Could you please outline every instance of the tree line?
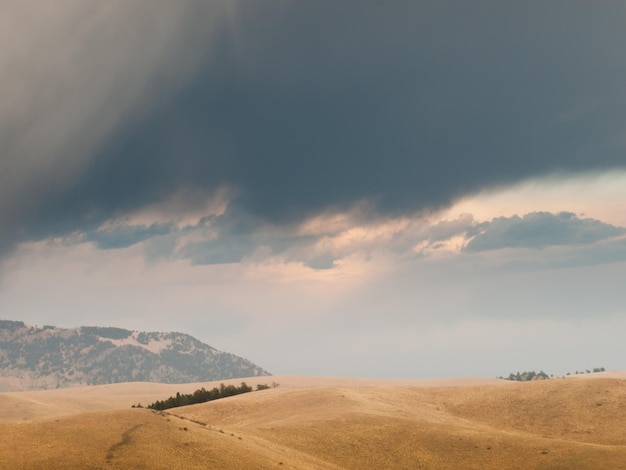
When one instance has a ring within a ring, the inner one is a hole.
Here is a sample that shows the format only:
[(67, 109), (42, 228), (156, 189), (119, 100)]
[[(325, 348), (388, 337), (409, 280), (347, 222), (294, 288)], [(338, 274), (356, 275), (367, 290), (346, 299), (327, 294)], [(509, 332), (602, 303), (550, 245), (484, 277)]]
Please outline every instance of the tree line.
[(498, 378), (507, 380), (516, 381), (545, 380), (551, 378), (542, 370), (537, 373), (534, 371), (524, 371), (523, 373), (517, 372), (516, 374), (510, 373), (508, 377), (498, 377)]
[[(501, 376), (496, 378), (507, 380), (516, 381), (546, 380), (553, 377), (552, 373), (549, 377), (543, 370), (537, 373), (534, 371), (525, 371), (522, 373), (519, 372), (515, 373), (510, 373), (508, 377)], [(602, 367), (593, 368), (593, 370), (577, 371), (575, 373), (577, 376), (578, 374), (591, 373), (604, 372), (606, 368)], [(566, 375), (572, 375), (569, 371)]]
[[(171, 396), (165, 400), (157, 401), (147, 406), (148, 408), (160, 411), (176, 407), (184, 406), (201, 403), (236, 395), (250, 392), (254, 389), (243, 382), (238, 386), (220, 384), (219, 388), (215, 387), (211, 390), (207, 390), (203, 387), (190, 394), (182, 394), (178, 392), (175, 396)], [(270, 388), (267, 384), (258, 384), (255, 390), (262, 390)], [(131, 406), (134, 407), (142, 407), (142, 404)]]

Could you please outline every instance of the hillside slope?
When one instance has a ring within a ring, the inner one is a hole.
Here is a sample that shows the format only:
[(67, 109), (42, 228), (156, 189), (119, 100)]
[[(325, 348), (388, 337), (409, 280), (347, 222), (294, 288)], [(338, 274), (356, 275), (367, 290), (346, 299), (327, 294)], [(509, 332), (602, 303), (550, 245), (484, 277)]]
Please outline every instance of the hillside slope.
[(267, 371), (245, 359), (229, 353), (219, 351), (186, 334), (178, 333), (144, 332), (132, 331), (119, 328), (89, 327), (66, 329), (49, 326), (39, 327), (26, 325), (22, 322), (8, 321), (0, 321), (0, 391), (59, 388), (63, 387), (141, 381), (172, 383), (186, 383), (242, 377), (269, 375)]
[[(626, 419), (626, 380), (601, 375), (592, 379), (558, 379), (542, 382), (515, 383), (491, 380), (412, 382), (273, 377), (281, 386), (207, 403), (157, 412), (145, 409), (127, 409), (76, 414), (64, 417), (0, 424), (0, 432), (5, 437), (0, 444), (0, 468), (75, 468), (228, 469), (251, 468), (332, 469), (578, 469), (597, 468), (626, 469), (626, 437), (623, 425)], [(56, 391), (38, 392), (42, 402)], [(107, 386), (111, 395), (121, 385)], [(126, 384), (124, 393), (131, 393), (131, 384)], [(146, 393), (146, 389), (137, 389), (138, 397)]]

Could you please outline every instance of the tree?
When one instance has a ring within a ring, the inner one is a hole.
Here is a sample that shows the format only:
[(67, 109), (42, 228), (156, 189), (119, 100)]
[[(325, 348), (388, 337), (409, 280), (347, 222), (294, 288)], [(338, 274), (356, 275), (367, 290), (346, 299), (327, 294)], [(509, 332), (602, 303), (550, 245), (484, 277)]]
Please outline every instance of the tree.
[[(179, 392), (163, 401), (156, 401), (146, 407), (160, 411), (175, 407), (183, 406), (210, 401), (240, 394), (250, 392), (254, 389), (243, 381), (240, 386), (228, 385), (220, 384), (220, 388), (214, 388), (208, 391), (204, 388), (199, 389), (191, 394), (182, 394)], [(257, 390), (261, 390), (269, 388), (267, 385), (257, 385)]]

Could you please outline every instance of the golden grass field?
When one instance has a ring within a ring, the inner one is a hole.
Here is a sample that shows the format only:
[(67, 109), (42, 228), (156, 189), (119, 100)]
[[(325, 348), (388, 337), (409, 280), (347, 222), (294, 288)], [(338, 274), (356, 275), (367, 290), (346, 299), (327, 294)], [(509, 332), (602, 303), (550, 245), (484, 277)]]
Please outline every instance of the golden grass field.
[[(136, 402), (147, 404), (177, 393), (189, 393), (202, 386), (211, 388), (218, 383), (174, 385), (136, 383), (35, 392), (0, 393), (0, 469), (16, 469), (388, 469), (626, 469), (626, 373), (610, 372), (533, 382), (516, 383), (492, 379), (457, 379), (426, 381), (400, 381), (312, 377), (266, 377), (246, 379), (248, 385), (276, 382), (281, 386), (202, 404), (156, 412), (146, 409), (129, 408)], [(223, 383), (239, 383), (241, 379)]]

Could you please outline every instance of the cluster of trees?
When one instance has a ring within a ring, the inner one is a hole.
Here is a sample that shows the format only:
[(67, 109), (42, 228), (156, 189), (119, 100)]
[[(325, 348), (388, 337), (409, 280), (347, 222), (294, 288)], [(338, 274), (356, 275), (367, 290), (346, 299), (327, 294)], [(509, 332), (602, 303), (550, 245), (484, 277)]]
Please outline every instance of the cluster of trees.
[[(591, 371), (587, 369), (584, 371), (575, 371), (575, 375), (587, 373), (587, 374), (591, 373), (604, 372), (606, 368), (602, 367), (598, 367), (600, 368), (593, 368)], [(569, 371), (566, 375), (572, 375)]]
[[(548, 376), (543, 370), (537, 373), (534, 371), (526, 371), (522, 373), (518, 372), (516, 373), (510, 373), (508, 377), (503, 377), (501, 376), (496, 378), (507, 380), (518, 381), (545, 380), (553, 377), (553, 375)], [(597, 368), (593, 368), (593, 370), (577, 371), (575, 373), (576, 375), (580, 374), (589, 373), (604, 372), (606, 368), (602, 367)], [(572, 375), (569, 371), (566, 375)]]
[[(172, 396), (165, 400), (161, 401), (157, 401), (147, 406), (147, 408), (158, 410), (165, 410), (171, 408), (196, 404), (245, 393), (250, 392), (254, 389), (243, 382), (239, 387), (221, 384), (219, 389), (216, 387), (211, 390), (207, 390), (203, 387), (190, 394), (183, 394), (177, 393), (176, 396)], [(267, 384), (258, 384), (256, 390), (262, 390), (270, 388)], [(132, 407), (142, 407), (140, 404)]]
[(497, 377), (504, 380), (519, 381), (545, 380), (550, 378), (545, 372), (541, 370), (537, 373), (534, 371), (525, 371), (521, 374), (519, 371), (515, 374), (511, 372), (508, 377)]
[(119, 340), (124, 339), (128, 337), (132, 334), (132, 331), (120, 328), (114, 327), (81, 327), (80, 330), (81, 333), (87, 335), (92, 335), (110, 339)]

